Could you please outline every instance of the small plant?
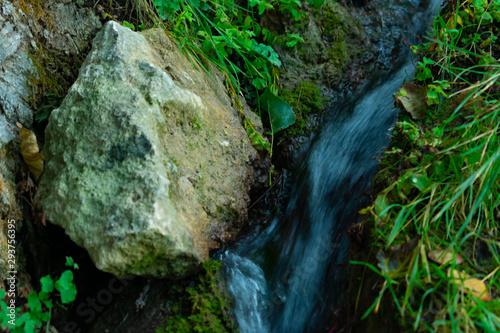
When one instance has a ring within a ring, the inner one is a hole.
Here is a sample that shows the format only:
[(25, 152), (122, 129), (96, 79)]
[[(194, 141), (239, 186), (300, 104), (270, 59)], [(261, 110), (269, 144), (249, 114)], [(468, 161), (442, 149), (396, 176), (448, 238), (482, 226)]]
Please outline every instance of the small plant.
[[(258, 97), (263, 91), (270, 91), (277, 99), (278, 68), (282, 65), (278, 53), (272, 48), (276, 43), (280, 43), (282, 47), (295, 48), (305, 40), (298, 34), (288, 32), (284, 35), (279, 36), (274, 32), (262, 28), (258, 22), (258, 16), (265, 15), (266, 11), (279, 10), (282, 14), (289, 15), (293, 21), (301, 21), (307, 14), (301, 10), (302, 6), (300, 0), (249, 0), (245, 6), (232, 1), (216, 0), (201, 1), (197, 0), (155, 0), (154, 3), (160, 16), (172, 29), (179, 42), (179, 46), (195, 56), (196, 62), (203, 67), (204, 59), (207, 59), (227, 75), (229, 90), (234, 90), (233, 98), (238, 99), (244, 84), (249, 98)], [(279, 109), (279, 114), (286, 119), (294, 119), (292, 108), (288, 107)], [(324, 0), (309, 0), (308, 2), (317, 8), (321, 6)], [(264, 141), (251, 139), (257, 143), (259, 149), (267, 147)], [(249, 133), (254, 134), (251, 127), (245, 126)], [(271, 112), (270, 118), (275, 118)], [(280, 122), (285, 123), (289, 126), (290, 122)]]
[[(15, 310), (14, 317), (9, 316), (10, 311), (4, 300), (6, 296), (6, 291), (0, 288), (0, 306), (2, 310), (0, 325), (1, 329), (9, 329), (13, 333), (32, 333), (36, 332), (46, 324), (47, 328), (50, 322), (54, 305), (52, 300), (54, 296), (54, 290), (59, 291), (60, 299), (62, 304), (67, 304), (74, 301), (77, 293), (76, 288), (73, 282), (73, 272), (66, 269), (56, 281), (49, 275), (45, 276), (40, 279), (41, 287), (40, 293), (35, 291), (31, 292), (27, 299), (27, 305), (30, 310), (21, 314), (21, 308), (16, 306)], [(72, 258), (68, 257), (66, 265), (78, 270), (78, 265), (74, 262)]]
[(134, 24), (130, 23), (127, 21), (123, 21), (122, 25), (127, 28), (132, 29), (130, 30), (135, 30), (135, 28)]
[(428, 105), (439, 104), (439, 98), (440, 94), (443, 97), (448, 97), (448, 95), (443, 91), (450, 88), (450, 84), (445, 81), (439, 80), (434, 80), (434, 84), (430, 84), (428, 85), (429, 91), (428, 89), (427, 95)]
[(432, 76), (431, 69), (427, 66), (429, 65), (433, 65), (435, 62), (431, 59), (429, 59), (425, 57), (424, 56), (422, 62), (419, 61), (417, 66), (416, 69), (417, 70), (416, 79), (420, 81), (424, 81), (427, 79), (432, 78)]

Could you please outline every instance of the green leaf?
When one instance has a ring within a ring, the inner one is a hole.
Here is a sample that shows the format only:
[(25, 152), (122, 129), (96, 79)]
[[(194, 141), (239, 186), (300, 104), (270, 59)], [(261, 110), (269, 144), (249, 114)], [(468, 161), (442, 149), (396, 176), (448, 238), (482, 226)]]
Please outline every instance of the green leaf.
[(47, 322), (51, 319), (51, 313), (49, 312), (46, 312), (42, 313), (41, 317), (42, 321)]
[(445, 164), (444, 162), (439, 160), (439, 161), (434, 162), (432, 167), (433, 173), (434, 173), (438, 176), (441, 177), (445, 175), (447, 169)]
[(386, 245), (386, 249), (388, 249), (391, 244), (395, 239), (400, 232), (406, 220), (406, 208), (404, 205), (401, 210), (398, 214), (396, 218), (396, 220), (390, 234)]
[(36, 291), (33, 291), (28, 297), (28, 305), (32, 312), (41, 312), (42, 310), (42, 306), (38, 295)]
[(38, 293), (38, 298), (43, 301), (44, 300), (49, 299), (50, 295), (51, 294), (46, 292), (40, 291), (39, 295)]
[(282, 99), (277, 96), (268, 88), (267, 88), (262, 96), (260, 97), (259, 102), (261, 108), (268, 112), (270, 118), (272, 133), (273, 135), (283, 129), (287, 128), (295, 123), (296, 118), (294, 113), (290, 106)]
[(385, 210), (389, 207), (389, 203), (387, 197), (384, 195), (378, 195), (375, 201), (375, 211), (377, 215), (378, 215), (380, 219), (385, 219), (388, 213), (388, 210)]
[(324, 3), (325, 0), (308, 0), (308, 3), (312, 5), (317, 9), (321, 7)]
[(424, 174), (414, 174), (410, 176), (410, 181), (412, 185), (422, 191), (428, 186), (430, 182), (426, 175)]
[(75, 263), (72, 257), (66, 257), (66, 261), (65, 265), (71, 267), (73, 267), (75, 269), (79, 269), (79, 268), (78, 264)]
[(53, 304), (51, 300), (44, 300), (42, 301), (43, 303), (48, 309), (52, 309), (53, 308)]
[(24, 332), (27, 333), (34, 333), (36, 332), (35, 327), (36, 329), (36, 321), (29, 319), (27, 319), (24, 326)]
[(77, 293), (76, 286), (72, 283), (73, 275), (72, 271), (68, 270), (61, 274), (61, 277), (57, 280), (55, 284), (55, 288), (61, 293), (61, 302), (64, 304), (72, 302), (75, 298)]
[(4, 289), (0, 289), (0, 300), (4, 299), (6, 295), (6, 293)]
[(51, 279), (50, 275), (48, 275), (46, 276), (41, 278), (40, 281), (42, 285), (42, 287), (41, 291), (47, 293), (51, 293), (53, 290), (54, 289), (52, 277)]
[(268, 83), (263, 79), (259, 77), (257, 77), (252, 80), (252, 84), (255, 88), (260, 89), (264, 89), (266, 87), (266, 83)]

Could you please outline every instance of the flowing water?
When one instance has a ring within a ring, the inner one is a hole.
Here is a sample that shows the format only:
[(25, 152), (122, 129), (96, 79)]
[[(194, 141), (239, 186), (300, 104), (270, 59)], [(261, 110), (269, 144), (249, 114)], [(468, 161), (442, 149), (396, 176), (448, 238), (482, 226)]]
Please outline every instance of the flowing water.
[[(341, 300), (346, 259), (349, 251), (346, 229), (351, 223), (357, 221), (357, 212), (366, 202), (363, 195), (376, 171), (378, 161), (374, 158), (389, 142), (389, 129), (395, 122), (398, 110), (393, 108), (394, 100), (392, 96), (403, 83), (404, 79), (412, 75), (414, 68), (408, 52), (401, 52), (403, 60), (396, 70), (382, 78), (374, 78), (367, 84), (368, 88), (340, 108), (344, 109), (325, 125), (310, 147), (299, 170), (285, 213), (279, 216), (263, 231), (257, 230), (221, 254), (228, 289), (234, 300), (234, 313), (242, 332), (321, 332), (330, 330), (332, 315)], [(422, 21), (430, 21), (431, 14), (430, 10), (423, 10), (419, 15), (415, 15), (412, 31), (423, 30)], [(428, 8), (436, 8), (435, 1)]]

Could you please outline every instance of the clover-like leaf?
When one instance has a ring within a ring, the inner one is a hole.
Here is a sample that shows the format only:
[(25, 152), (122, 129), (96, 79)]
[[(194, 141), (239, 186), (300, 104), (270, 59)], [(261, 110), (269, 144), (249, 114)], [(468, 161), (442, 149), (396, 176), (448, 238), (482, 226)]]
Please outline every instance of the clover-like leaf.
[(57, 280), (55, 284), (55, 288), (61, 293), (61, 302), (64, 304), (72, 302), (75, 298), (77, 293), (76, 287), (73, 283), (73, 275), (72, 271), (68, 270), (61, 274), (61, 277)]
[(42, 305), (40, 301), (39, 297), (36, 291), (33, 291), (28, 297), (28, 301), (27, 303), (32, 312), (41, 312), (42, 310)]
[(41, 291), (45, 293), (51, 293), (54, 289), (53, 281), (49, 274), (48, 275), (41, 278), (40, 281), (42, 285), (42, 287)]

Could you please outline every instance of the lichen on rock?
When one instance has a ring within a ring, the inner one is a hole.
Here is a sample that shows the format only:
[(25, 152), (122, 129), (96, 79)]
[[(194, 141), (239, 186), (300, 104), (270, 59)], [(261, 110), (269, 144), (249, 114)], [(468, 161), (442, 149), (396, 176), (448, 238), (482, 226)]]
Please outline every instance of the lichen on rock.
[(254, 180), (254, 165), (258, 164), (258, 154), (246, 138), (246, 134), (230, 101), (222, 88), (192, 67), (162, 30), (153, 30), (139, 34), (112, 21), (107, 23), (94, 40), (92, 50), (83, 64), (78, 79), (70, 89), (61, 106), (52, 112), (46, 131), (46, 144), (42, 152), (47, 159), (45, 172), (42, 176), (37, 197), (48, 220), (62, 227), (75, 242), (86, 249), (98, 268), (116, 275), (148, 275), (160, 277), (179, 277), (195, 269), (208, 257), (210, 228), (219, 223), (230, 223), (221, 216), (227, 213), (235, 222), (244, 219), (248, 202), (248, 191)]

